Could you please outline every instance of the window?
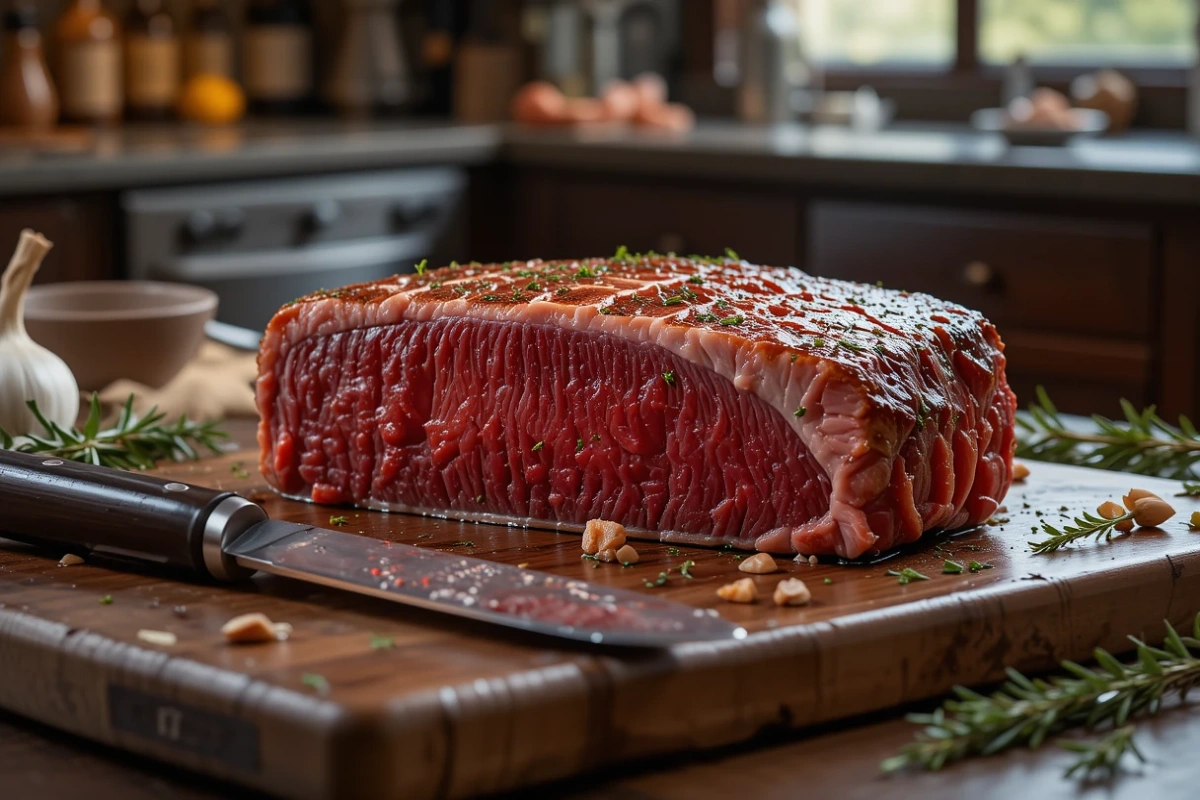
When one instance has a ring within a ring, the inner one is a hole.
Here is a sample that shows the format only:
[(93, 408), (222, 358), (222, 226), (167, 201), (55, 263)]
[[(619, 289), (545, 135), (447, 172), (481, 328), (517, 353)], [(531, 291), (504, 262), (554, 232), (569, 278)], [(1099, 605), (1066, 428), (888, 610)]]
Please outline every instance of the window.
[(955, 51), (955, 0), (808, 0), (803, 4), (804, 18), (814, 56), (826, 64), (863, 68), (880, 65), (947, 66), (953, 62)]
[[(790, 0), (801, 15), (807, 43), (815, 58), (835, 69), (894, 68), (945, 69), (956, 64), (961, 71), (979, 64), (1006, 64), (1022, 53), (1034, 64), (1093, 67), (1106, 66), (1171, 67), (1178, 69), (1195, 61), (1197, 0)], [(753, 0), (716, 0), (726, 19), (724, 24), (733, 26)]]
[(992, 63), (1008, 63), (1023, 53), (1031, 62), (1053, 64), (1179, 66), (1191, 63), (1195, 57), (1195, 0), (981, 0), (980, 19), (980, 59)]

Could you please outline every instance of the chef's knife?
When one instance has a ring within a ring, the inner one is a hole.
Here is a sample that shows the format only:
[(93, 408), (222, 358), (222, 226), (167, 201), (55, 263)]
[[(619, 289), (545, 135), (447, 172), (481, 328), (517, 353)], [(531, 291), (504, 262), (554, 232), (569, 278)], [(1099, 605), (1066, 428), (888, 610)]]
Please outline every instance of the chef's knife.
[(43, 456), (0, 450), (0, 535), (19, 541), (82, 553), (101, 553), (173, 567), (226, 582), (245, 578), (260, 571), (497, 624), (570, 639), (623, 646), (660, 647), (687, 641), (745, 638), (746, 631), (722, 619), (715, 611), (695, 608), (642, 593), (599, 586), (538, 571), (301, 524), (269, 519), (263, 508), (238, 495), (140, 473), (122, 471)]

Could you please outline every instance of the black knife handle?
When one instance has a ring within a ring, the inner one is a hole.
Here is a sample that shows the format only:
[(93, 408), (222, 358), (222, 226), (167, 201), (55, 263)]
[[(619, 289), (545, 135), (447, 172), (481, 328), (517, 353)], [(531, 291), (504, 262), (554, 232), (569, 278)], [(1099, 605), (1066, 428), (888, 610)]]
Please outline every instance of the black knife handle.
[(37, 545), (49, 546), (76, 553), (99, 552), (180, 568), (205, 576), (228, 580), (249, 574), (221, 552), (223, 542), (268, 517), (260, 507), (232, 493), (164, 479), (149, 474), (112, 469), (52, 457), (0, 450), (0, 536)]

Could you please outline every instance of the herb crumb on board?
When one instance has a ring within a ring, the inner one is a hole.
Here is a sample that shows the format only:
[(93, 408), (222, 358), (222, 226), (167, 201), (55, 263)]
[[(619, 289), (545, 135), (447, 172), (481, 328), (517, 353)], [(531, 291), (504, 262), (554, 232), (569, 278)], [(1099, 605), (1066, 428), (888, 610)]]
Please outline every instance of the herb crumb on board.
[(330, 691), (330, 682), (322, 675), (314, 673), (304, 673), (301, 677), (301, 683), (315, 691), (319, 696), (327, 696)]

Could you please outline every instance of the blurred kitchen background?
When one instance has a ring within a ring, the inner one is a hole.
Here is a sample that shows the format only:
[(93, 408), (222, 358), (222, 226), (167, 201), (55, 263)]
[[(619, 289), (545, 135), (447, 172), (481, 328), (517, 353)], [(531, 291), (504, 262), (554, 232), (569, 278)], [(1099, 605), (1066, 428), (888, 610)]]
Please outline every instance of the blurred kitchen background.
[(1008, 345), (1011, 381), (1025, 400), (1043, 383), (1066, 411), (1115, 413), (1119, 397), (1172, 414), (1200, 409), (1200, 77), (1196, 0), (108, 0), (0, 0), (4, 13), (0, 89), (0, 242), (12, 243), (22, 227), (36, 228), (56, 242), (38, 282), (121, 279), (179, 281), (210, 287), (220, 295), (219, 320), (259, 331), (278, 305), (310, 291), (412, 270), (414, 263), (612, 254), (615, 249), (712, 254), (731, 248), (750, 261), (798, 266), (814, 273), (930, 292), (981, 310), (998, 325)]

